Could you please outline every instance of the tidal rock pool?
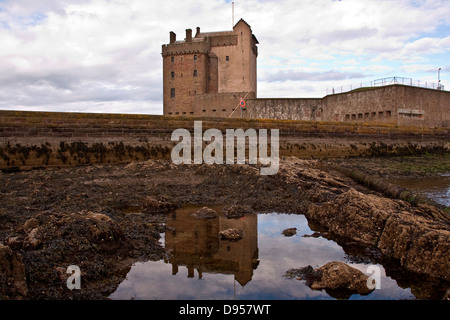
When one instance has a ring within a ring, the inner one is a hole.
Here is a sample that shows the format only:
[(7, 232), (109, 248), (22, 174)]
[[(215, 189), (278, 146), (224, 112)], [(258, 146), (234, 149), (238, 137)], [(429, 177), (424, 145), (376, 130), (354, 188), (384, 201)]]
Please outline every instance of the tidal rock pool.
[[(347, 254), (342, 247), (321, 233), (311, 229), (305, 216), (296, 214), (271, 213), (249, 214), (239, 218), (230, 219), (222, 214), (202, 219), (196, 218), (191, 214), (199, 208), (183, 208), (178, 210), (168, 218), (166, 232), (162, 234), (161, 243), (169, 252), (164, 260), (134, 263), (126, 278), (110, 296), (111, 299), (227, 299), (250, 299), (254, 300), (273, 299), (334, 299), (338, 298), (322, 290), (312, 290), (301, 277), (288, 277), (289, 270), (309, 266), (317, 268), (331, 261), (342, 261), (377, 280), (377, 288), (367, 295), (352, 294), (348, 299), (416, 299), (410, 288), (398, 285), (396, 280), (387, 275), (383, 266), (368, 259)], [(224, 240), (218, 236), (219, 231), (234, 228), (243, 231), (244, 237), (236, 241)], [(283, 233), (287, 228), (296, 232)]]

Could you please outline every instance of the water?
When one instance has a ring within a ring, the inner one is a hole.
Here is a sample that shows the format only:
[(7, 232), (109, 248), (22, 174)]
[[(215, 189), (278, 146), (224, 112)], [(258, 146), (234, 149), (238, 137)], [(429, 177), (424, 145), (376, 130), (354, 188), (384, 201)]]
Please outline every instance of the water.
[[(185, 208), (178, 211), (168, 219), (167, 226), (172, 229), (164, 233), (161, 243), (172, 252), (166, 260), (142, 262), (133, 265), (127, 276), (110, 298), (115, 299), (221, 299), (225, 300), (238, 299), (260, 300), (265, 299), (335, 299), (323, 291), (315, 291), (306, 286), (305, 281), (285, 277), (285, 272), (292, 268), (300, 268), (310, 265), (315, 268), (331, 261), (343, 261), (369, 275), (367, 269), (370, 264), (352, 263), (352, 260), (337, 243), (320, 236), (314, 236), (305, 217), (301, 215), (271, 213), (267, 214), (254, 214), (238, 219), (228, 219), (222, 215), (213, 219), (193, 219), (190, 215), (199, 208)], [(409, 288), (404, 289), (398, 286), (396, 281), (387, 276), (383, 266), (377, 265), (381, 271), (380, 288), (365, 296), (353, 294), (349, 299), (415, 299)], [(245, 237), (239, 241), (233, 242), (219, 239), (218, 232), (228, 228), (244, 229)], [(288, 237), (282, 234), (283, 229), (297, 227), (297, 232), (294, 236)]]
[(403, 187), (409, 189), (409, 190), (433, 200), (450, 208), (450, 173), (443, 174), (434, 176), (414, 177), (405, 177), (397, 179), (390, 180), (389, 182)]

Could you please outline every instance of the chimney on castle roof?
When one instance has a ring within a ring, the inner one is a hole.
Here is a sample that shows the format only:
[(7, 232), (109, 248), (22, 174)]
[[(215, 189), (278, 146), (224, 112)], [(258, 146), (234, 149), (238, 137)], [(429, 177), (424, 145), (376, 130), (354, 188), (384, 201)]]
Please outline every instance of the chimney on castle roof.
[(195, 37), (197, 37), (200, 33), (200, 27), (196, 27), (196, 33)]
[(190, 29), (186, 29), (186, 42), (192, 42), (192, 30)]
[(176, 42), (176, 34), (172, 31), (170, 31), (170, 42), (171, 44)]

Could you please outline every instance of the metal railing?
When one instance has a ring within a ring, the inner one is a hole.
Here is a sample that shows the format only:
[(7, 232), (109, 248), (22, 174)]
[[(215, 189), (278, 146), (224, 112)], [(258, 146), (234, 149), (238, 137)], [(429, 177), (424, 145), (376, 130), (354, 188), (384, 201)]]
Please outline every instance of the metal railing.
[(414, 80), (410, 78), (398, 77), (388, 77), (386, 78), (377, 79), (372, 81), (362, 82), (358, 84), (353, 84), (341, 86), (331, 87), (333, 88), (327, 88), (327, 95), (331, 94), (335, 94), (347, 92), (358, 89), (363, 88), (367, 88), (384, 86), (396, 84), (400, 84), (424, 88), (439, 90), (444, 90), (444, 86), (433, 82), (417, 80)]

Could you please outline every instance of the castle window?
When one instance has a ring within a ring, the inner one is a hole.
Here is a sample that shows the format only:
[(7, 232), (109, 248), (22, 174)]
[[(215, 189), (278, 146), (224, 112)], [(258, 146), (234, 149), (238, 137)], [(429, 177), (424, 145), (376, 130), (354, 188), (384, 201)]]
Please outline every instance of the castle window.
[(194, 61), (197, 61), (197, 55), (194, 55)]
[(197, 77), (197, 70), (194, 70), (193, 75), (195, 77)]
[(386, 111), (386, 117), (391, 117), (391, 111)]
[(175, 76), (175, 72), (173, 70), (171, 73), (171, 77), (173, 80)]
[(229, 56), (226, 56), (226, 61), (229, 62)]
[(379, 114), (379, 118), (382, 118), (384, 116), (384, 112), (382, 111), (380, 111)]
[(174, 56), (171, 56), (171, 62), (174, 62)]
[(175, 88), (171, 88), (171, 98), (175, 98)]

